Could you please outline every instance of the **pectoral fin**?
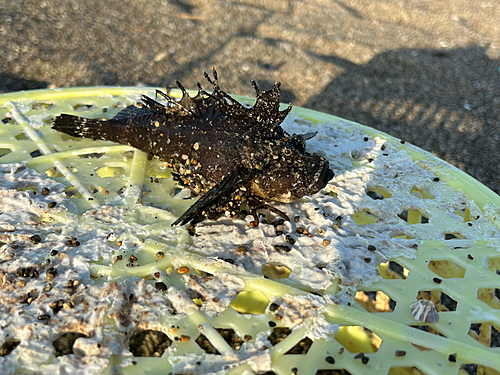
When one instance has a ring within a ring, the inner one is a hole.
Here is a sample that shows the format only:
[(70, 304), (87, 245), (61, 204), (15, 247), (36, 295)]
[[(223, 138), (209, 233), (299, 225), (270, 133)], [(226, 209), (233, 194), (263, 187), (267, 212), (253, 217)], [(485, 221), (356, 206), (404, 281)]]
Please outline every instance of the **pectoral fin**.
[(185, 212), (172, 224), (172, 226), (179, 225), (183, 225), (202, 215), (203, 210), (208, 210), (210, 206), (216, 204), (219, 199), (229, 196), (241, 186), (252, 179), (255, 173), (242, 168), (236, 168), (227, 174), (223, 180), (204, 195)]

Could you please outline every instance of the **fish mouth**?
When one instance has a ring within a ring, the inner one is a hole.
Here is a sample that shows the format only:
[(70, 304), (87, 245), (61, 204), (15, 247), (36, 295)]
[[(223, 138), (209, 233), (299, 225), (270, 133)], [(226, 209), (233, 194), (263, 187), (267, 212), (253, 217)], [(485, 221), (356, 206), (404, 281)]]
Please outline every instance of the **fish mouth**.
[(312, 194), (317, 192), (325, 187), (328, 183), (334, 176), (334, 172), (329, 168), (329, 163), (326, 159), (322, 157), (316, 156), (315, 161), (311, 162), (317, 166), (314, 170), (314, 174), (312, 178), (306, 194)]
[(317, 180), (318, 191), (319, 190), (325, 187), (328, 183), (334, 176), (334, 172), (329, 168), (329, 162), (326, 160), (324, 160), (320, 174)]

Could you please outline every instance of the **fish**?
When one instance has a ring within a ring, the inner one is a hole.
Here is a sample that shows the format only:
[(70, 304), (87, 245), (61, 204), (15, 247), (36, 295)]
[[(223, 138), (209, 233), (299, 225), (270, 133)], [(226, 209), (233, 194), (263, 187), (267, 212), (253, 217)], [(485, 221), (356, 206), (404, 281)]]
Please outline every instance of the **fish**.
[[(276, 82), (269, 91), (261, 90), (255, 81), (250, 81), (256, 92), (256, 103), (250, 107), (243, 105), (220, 88), (217, 72), (214, 68), (211, 78), (205, 71), (204, 77), (212, 87), (212, 92), (205, 91), (199, 82), (197, 95), (191, 97), (180, 81), (175, 81), (183, 96), (178, 101), (161, 90), (157, 90), (155, 99), (142, 94), (140, 105), (129, 105), (110, 119), (86, 118), (69, 114), (60, 114), (53, 119), (51, 125), (54, 130), (76, 137), (107, 140), (134, 147), (162, 161), (172, 169), (172, 176), (182, 186), (190, 189), (193, 196), (201, 197), (171, 224), (174, 225), (194, 225), (206, 219), (215, 220), (224, 215), (234, 217), (250, 213), (254, 220), (250, 222), (251, 227), (259, 224), (258, 210), (266, 210), (274, 213), (289, 221), (288, 216), (267, 202), (291, 203), (304, 196), (314, 194), (326, 186), (335, 174), (324, 157), (306, 151), (306, 141), (316, 135), (315, 133), (289, 135), (281, 125), (292, 109), (291, 105), (280, 111), (280, 82)], [(164, 103), (157, 100), (159, 96), (165, 99)]]

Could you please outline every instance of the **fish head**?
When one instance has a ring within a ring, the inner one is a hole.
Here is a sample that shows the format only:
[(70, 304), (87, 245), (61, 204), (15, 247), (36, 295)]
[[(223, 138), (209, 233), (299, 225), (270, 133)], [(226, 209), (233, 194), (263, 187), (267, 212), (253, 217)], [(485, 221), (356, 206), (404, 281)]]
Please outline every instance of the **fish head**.
[(328, 181), (332, 179), (334, 175), (333, 171), (329, 167), (329, 163), (324, 157), (314, 154), (302, 154), (291, 148), (284, 147), (283, 155), (277, 160), (267, 165), (256, 177), (252, 182), (251, 187), (255, 194), (266, 200), (288, 203), (292, 202), (306, 195), (314, 194), (327, 185)]

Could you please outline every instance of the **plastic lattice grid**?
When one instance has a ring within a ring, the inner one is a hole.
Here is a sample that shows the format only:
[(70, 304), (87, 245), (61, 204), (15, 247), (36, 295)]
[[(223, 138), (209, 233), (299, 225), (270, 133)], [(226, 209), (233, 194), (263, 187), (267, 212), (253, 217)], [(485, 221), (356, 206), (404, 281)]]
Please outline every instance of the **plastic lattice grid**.
[[(129, 147), (106, 142), (72, 138), (49, 129), (52, 117), (62, 112), (91, 117), (111, 117), (145, 93), (153, 97), (153, 88), (93, 88), (35, 91), (0, 96), (0, 197), (4, 206), (0, 212), (0, 299), (1, 345), (0, 368), (6, 373), (42, 371), (138, 374), (191, 373), (364, 374), (499, 374), (500, 365), (500, 260), (498, 226), (499, 197), (473, 179), (427, 153), (374, 130), (327, 115), (297, 108), (283, 126), (293, 132), (320, 131), (308, 146), (328, 157), (337, 175), (322, 193), (279, 208), (300, 220), (250, 229), (248, 221), (223, 219), (198, 225), (197, 236), (190, 236), (185, 228), (171, 228), (169, 224), (193, 202), (188, 191), (176, 187), (163, 163)], [(413, 318), (410, 307), (416, 300), (430, 300), (440, 315), (438, 323), (426, 323)], [(250, 104), (249, 98), (237, 98)]]

